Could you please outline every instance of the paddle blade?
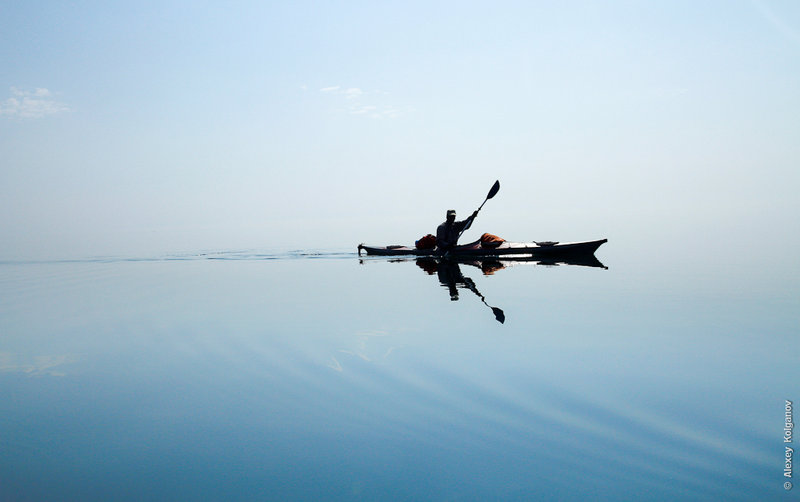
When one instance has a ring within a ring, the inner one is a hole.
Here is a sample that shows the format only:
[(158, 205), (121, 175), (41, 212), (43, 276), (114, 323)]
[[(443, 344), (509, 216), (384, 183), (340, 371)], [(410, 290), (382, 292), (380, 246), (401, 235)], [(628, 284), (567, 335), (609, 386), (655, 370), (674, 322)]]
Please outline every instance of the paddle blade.
[(495, 316), (497, 321), (498, 321), (502, 324), (505, 320), (505, 316), (503, 310), (499, 308), (495, 307), (492, 307), (492, 310)]
[(498, 192), (500, 188), (500, 184), (498, 179), (494, 184), (492, 188), (490, 190), (487, 196), (487, 200), (493, 198)]

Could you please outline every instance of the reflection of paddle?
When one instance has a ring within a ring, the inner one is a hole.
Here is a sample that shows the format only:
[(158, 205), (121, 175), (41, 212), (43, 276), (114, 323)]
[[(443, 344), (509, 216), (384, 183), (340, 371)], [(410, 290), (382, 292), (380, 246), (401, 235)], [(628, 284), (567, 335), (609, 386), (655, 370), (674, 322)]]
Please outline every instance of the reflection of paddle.
[(485, 300), (484, 296), (480, 293), (472, 280), (468, 277), (464, 277), (464, 282), (470, 290), (478, 296), (479, 296), (483, 303), (490, 308), (493, 312), (497, 321), (503, 324), (505, 320), (505, 316), (503, 310), (497, 307), (493, 307), (488, 304)]
[(503, 310), (497, 307), (492, 307), (487, 304), (483, 298), (481, 298), (484, 304), (485, 304), (490, 307), (493, 312), (495, 316), (496, 320), (502, 324), (504, 323), (505, 317)]
[[(475, 212), (476, 216), (483, 206), (487, 201), (495, 196), (498, 192), (500, 188), (499, 180), (497, 180), (492, 187), (488, 193), (484, 201)], [(460, 233), (459, 231), (458, 237), (460, 238), (461, 234), (471, 225), (467, 225)]]

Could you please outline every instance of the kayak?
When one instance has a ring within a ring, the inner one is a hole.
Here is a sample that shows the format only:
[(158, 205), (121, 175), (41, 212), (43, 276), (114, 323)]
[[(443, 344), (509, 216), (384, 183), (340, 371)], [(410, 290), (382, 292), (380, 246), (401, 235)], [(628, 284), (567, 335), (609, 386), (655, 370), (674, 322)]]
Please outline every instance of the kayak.
[(546, 258), (554, 258), (572, 256), (591, 256), (603, 244), (607, 242), (607, 238), (593, 241), (564, 243), (554, 242), (531, 242), (527, 243), (503, 242), (499, 245), (490, 247), (483, 244), (480, 240), (457, 246), (445, 252), (438, 249), (420, 249), (400, 245), (380, 246), (368, 246), (361, 243), (358, 247), (359, 256), (363, 250), (367, 255), (386, 256), (402, 256), (406, 255), (421, 256), (476, 257), (489, 257), (523, 255)]

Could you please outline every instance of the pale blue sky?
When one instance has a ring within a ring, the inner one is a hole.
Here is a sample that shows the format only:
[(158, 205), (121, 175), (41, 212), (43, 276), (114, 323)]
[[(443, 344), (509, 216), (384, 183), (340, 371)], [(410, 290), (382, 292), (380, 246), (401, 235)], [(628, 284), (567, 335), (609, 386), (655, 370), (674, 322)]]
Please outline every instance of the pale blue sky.
[(465, 215), (479, 205), (495, 178), (501, 180), (502, 190), (484, 209), (472, 233), (493, 232), (512, 240), (580, 240), (606, 237), (623, 245), (641, 241), (732, 244), (768, 240), (786, 246), (800, 244), (800, 202), (800, 2), (766, 1), (578, 2), (225, 2), (0, 2), (0, 258), (64, 257), (275, 248), (354, 248), (359, 243), (409, 243), (435, 228), (450, 207)]

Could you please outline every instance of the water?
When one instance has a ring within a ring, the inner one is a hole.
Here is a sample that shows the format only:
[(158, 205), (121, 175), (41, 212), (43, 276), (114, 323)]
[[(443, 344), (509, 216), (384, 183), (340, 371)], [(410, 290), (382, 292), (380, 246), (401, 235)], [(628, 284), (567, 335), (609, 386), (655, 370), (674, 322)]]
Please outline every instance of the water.
[(620, 252), (612, 240), (596, 253), (609, 268), (523, 263), (488, 274), (469, 264), (459, 266), (455, 300), (438, 271), (426, 270), (413, 260), (361, 259), (350, 251), (252, 252), (201, 253), (140, 259), (118, 258), (0, 263), (0, 500), (793, 500), (800, 489), (784, 490), (784, 401), (798, 399), (798, 302), (796, 268), (733, 259), (671, 262)]

